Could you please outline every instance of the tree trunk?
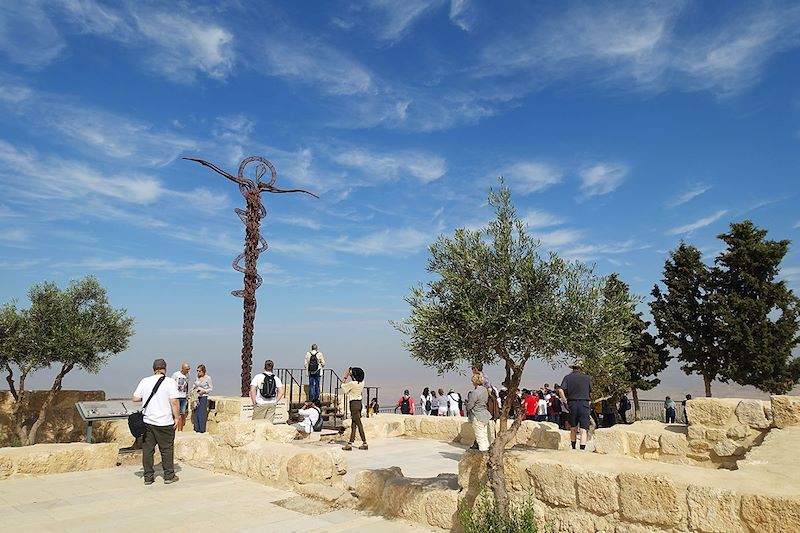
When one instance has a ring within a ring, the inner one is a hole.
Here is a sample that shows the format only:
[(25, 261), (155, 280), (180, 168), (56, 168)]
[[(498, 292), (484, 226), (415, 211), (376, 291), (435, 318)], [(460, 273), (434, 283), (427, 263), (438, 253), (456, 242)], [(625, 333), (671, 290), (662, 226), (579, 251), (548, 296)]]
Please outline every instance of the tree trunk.
[(47, 411), (55, 398), (56, 394), (62, 389), (62, 385), (63, 377), (74, 368), (74, 364), (62, 364), (62, 369), (56, 377), (52, 386), (44, 400), (39, 410), (37, 417), (29, 429), (25, 427), (25, 422), (22, 402), (18, 402), (16, 421), (17, 425), (17, 434), (19, 437), (22, 445), (31, 445), (35, 444), (36, 435), (40, 427), (45, 421)]
[(27, 396), (25, 388), (25, 383), (27, 375), (30, 369), (20, 368), (19, 388), (18, 389), (15, 403), (12, 412), (12, 417), (15, 427), (15, 432), (20, 441), (20, 444), (24, 445), (28, 445), (28, 431), (26, 427), (24, 413), (25, 401)]
[(638, 422), (641, 418), (641, 410), (639, 402), (638, 391), (634, 386), (631, 390), (632, 391), (632, 395), (634, 406), (634, 420)]
[(496, 422), (501, 427), (488, 451), (488, 479), (494, 495), (496, 510), (503, 516), (508, 514), (509, 498), (506, 483), (504, 464), (504, 457), (506, 445), (515, 438), (522, 421), (520, 407), (517, 417), (510, 428), (508, 428), (508, 414), (510, 410), (511, 403), (516, 396), (523, 372), (525, 360), (518, 366), (514, 364), (512, 359), (503, 351), (499, 351), (500, 355), (506, 362), (506, 372), (510, 379), (507, 388), (507, 399), (502, 408), (500, 419)]
[(8, 383), (10, 392), (15, 401), (19, 400), (18, 399), (18, 395), (15, 387), (15, 383), (13, 375), (13, 370), (8, 362), (6, 365), (6, 369), (8, 373), (6, 380)]
[(705, 389), (705, 395), (706, 397), (710, 397), (712, 396), (711, 387), (711, 378), (707, 374), (703, 374), (703, 377)]

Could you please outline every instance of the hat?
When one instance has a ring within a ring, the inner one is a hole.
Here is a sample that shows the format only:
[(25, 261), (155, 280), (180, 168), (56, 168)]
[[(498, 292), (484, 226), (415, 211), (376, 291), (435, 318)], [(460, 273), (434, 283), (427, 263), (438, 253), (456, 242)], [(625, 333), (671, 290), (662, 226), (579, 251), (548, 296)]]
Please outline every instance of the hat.
[(406, 395), (406, 396), (410, 394), (409, 390), (407, 389), (404, 390), (404, 395)]
[(166, 369), (167, 365), (165, 360), (161, 358), (159, 358), (154, 360), (153, 365), (153, 370)]
[(577, 357), (573, 363), (569, 365), (569, 367), (575, 369), (575, 368), (582, 369), (584, 365), (584, 363), (582, 359)]

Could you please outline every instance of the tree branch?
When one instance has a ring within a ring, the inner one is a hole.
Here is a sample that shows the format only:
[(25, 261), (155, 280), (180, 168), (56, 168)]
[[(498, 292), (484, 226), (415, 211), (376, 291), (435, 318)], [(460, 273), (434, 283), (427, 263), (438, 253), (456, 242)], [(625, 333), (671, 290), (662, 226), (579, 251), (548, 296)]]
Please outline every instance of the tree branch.
[(15, 401), (19, 401), (19, 399), (15, 385), (13, 374), (13, 370), (10, 365), (10, 363), (6, 363), (6, 370), (8, 371), (8, 375), (6, 376), (6, 380), (8, 383), (10, 392)]

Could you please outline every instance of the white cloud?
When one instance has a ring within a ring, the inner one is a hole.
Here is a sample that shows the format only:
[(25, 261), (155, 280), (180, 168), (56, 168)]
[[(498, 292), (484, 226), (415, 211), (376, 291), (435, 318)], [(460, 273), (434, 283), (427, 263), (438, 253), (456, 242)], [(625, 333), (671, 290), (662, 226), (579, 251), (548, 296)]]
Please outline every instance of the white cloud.
[(41, 5), (37, 2), (12, 2), (3, 2), (3, 7), (0, 11), (0, 52), (4, 52), (10, 61), (35, 68), (42, 68), (57, 58), (66, 46), (64, 40)]
[(710, 185), (700, 183), (694, 185), (688, 190), (667, 203), (667, 207), (673, 208), (686, 203), (703, 194), (712, 188)]
[(800, 220), (797, 220), (799, 221), (795, 223), (794, 228), (800, 228)]
[(566, 220), (556, 215), (540, 210), (530, 209), (522, 217), (523, 222), (525, 222), (530, 229), (535, 229), (548, 227), (562, 224), (566, 222)]
[(372, 76), (368, 69), (345, 54), (312, 38), (305, 39), (297, 38), (292, 39), (270, 34), (265, 37), (261, 54), (266, 63), (266, 74), (280, 77), (312, 86), (327, 94), (347, 96), (361, 94), (370, 90), (372, 86)]
[(61, 263), (55, 266), (72, 268), (76, 267), (89, 270), (104, 271), (116, 271), (149, 270), (167, 273), (194, 273), (203, 274), (224, 272), (229, 273), (230, 269), (197, 262), (185, 264), (180, 264), (160, 259), (122, 257), (112, 259), (92, 258), (74, 263)]
[(666, 234), (674, 235), (691, 233), (697, 230), (710, 225), (717, 221), (729, 212), (727, 210), (720, 210), (709, 216), (688, 224), (670, 229)]
[(588, 197), (608, 194), (620, 186), (628, 172), (627, 167), (621, 164), (607, 163), (598, 163), (583, 169), (579, 172), (582, 181), (581, 190), (583, 196)]
[(30, 240), (30, 233), (26, 229), (20, 228), (5, 228), (0, 231), (0, 243), (11, 244), (16, 245), (26, 243)]
[(213, 78), (224, 80), (233, 69), (234, 63), (233, 36), (228, 30), (214, 23), (205, 23), (192, 17), (179, 16), (171, 12), (141, 10), (133, 13), (138, 31), (147, 43), (151, 53), (144, 61), (151, 70), (162, 74), (170, 80), (181, 83), (194, 81), (196, 72), (200, 71)]
[(533, 237), (539, 240), (541, 245), (546, 248), (558, 248), (572, 243), (581, 239), (583, 235), (582, 231), (571, 229), (560, 229), (549, 232), (539, 233), (532, 233), (532, 237)]
[(578, 260), (587, 261), (602, 256), (624, 254), (632, 251), (650, 248), (650, 245), (643, 245), (631, 239), (621, 243), (606, 243), (579, 245), (568, 249), (564, 251), (565, 257)]
[(0, 204), (0, 218), (16, 218), (22, 216), (22, 215), (2, 204)]
[(543, 190), (561, 181), (563, 176), (562, 172), (554, 166), (546, 163), (534, 161), (523, 161), (512, 165), (501, 173), (507, 180), (515, 192), (525, 195)]
[(335, 162), (348, 167), (358, 169), (368, 176), (369, 181), (377, 183), (389, 181), (399, 178), (403, 178), (406, 173), (416, 178), (423, 183), (428, 183), (434, 181), (444, 175), (447, 171), (447, 166), (444, 158), (418, 152), (406, 152), (393, 154), (387, 153), (374, 153), (358, 149), (354, 149), (337, 154), (332, 158)]
[(795, 3), (752, 3), (741, 9), (732, 9), (713, 19), (713, 26), (698, 29), (692, 24), (682, 24), (693, 15), (682, 3), (575, 4), (565, 9), (531, 12), (529, 24), (519, 24), (524, 30), (510, 36), (505, 34), (482, 50), (480, 75), (519, 73), (528, 74), (535, 87), (575, 75), (582, 76), (595, 83), (616, 84), (624, 87), (658, 91), (671, 87), (686, 90), (702, 89), (725, 95), (743, 90), (758, 80), (768, 59), (780, 51), (796, 46), (800, 30), (800, 7)]
[(800, 281), (800, 267), (785, 267), (780, 269), (780, 275), (781, 277), (790, 281)]
[(369, 0), (370, 7), (379, 14), (379, 22), (376, 26), (376, 31), (380, 39), (388, 41), (400, 40), (408, 31), (418, 19), (443, 4), (443, 0), (405, 0), (401, 1), (389, 0)]
[(475, 22), (474, 6), (471, 0), (451, 0), (450, 5), (450, 10), (449, 15), (451, 22), (467, 32), (471, 31)]
[(412, 228), (401, 228), (399, 229), (386, 229), (374, 232), (358, 238), (352, 239), (348, 237), (342, 237), (334, 241), (331, 246), (335, 251), (364, 256), (381, 255), (395, 256), (416, 253), (435, 240), (435, 235)]

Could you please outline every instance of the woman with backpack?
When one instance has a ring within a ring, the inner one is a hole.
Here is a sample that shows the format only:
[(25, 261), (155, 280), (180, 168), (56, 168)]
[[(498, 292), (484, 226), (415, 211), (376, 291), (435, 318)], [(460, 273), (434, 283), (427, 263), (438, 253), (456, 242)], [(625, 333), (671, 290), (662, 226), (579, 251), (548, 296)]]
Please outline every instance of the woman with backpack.
[[(361, 419), (362, 407), (362, 394), (364, 386), (364, 373), (362, 369), (358, 367), (352, 367), (345, 370), (342, 380), (342, 389), (349, 401), (349, 407), (352, 421), (350, 438), (348, 443), (342, 449), (347, 451), (351, 450), (354, 443), (357, 428), (363, 444), (358, 448), (364, 450), (368, 450), (365, 433)], [(346, 380), (350, 378), (349, 382)]]

